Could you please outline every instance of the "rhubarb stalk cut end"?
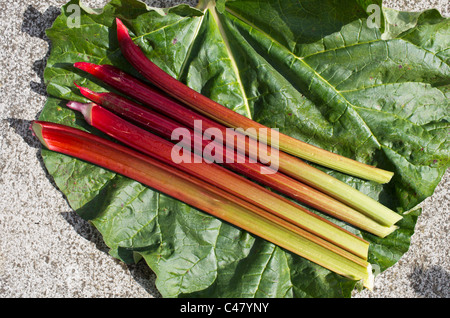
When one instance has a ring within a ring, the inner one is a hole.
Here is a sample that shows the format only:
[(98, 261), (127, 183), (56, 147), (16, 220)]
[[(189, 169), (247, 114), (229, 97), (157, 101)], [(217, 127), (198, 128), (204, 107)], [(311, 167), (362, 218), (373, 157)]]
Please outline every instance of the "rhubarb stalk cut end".
[(92, 103), (82, 103), (74, 101), (71, 101), (66, 104), (68, 108), (73, 109), (71, 110), (79, 111), (84, 117), (89, 124), (92, 125), (92, 121), (91, 110), (93, 105), (96, 105)]
[(50, 148), (43, 137), (42, 132), (43, 127), (42, 126), (39, 122), (35, 121), (31, 124), (31, 128), (34, 134), (39, 140), (46, 148)]

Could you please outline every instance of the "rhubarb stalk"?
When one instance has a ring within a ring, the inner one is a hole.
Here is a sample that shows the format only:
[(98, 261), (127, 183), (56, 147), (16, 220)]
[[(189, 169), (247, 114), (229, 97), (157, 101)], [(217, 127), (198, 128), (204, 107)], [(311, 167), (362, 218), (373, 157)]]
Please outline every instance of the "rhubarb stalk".
[[(182, 104), (130, 75), (110, 65), (99, 65), (83, 62), (76, 62), (74, 66), (94, 76), (122, 93), (151, 108), (167, 116), (192, 129), (195, 127), (195, 121), (201, 121), (203, 132), (210, 128), (214, 128), (218, 129), (226, 135), (226, 127), (197, 112), (187, 108)], [(391, 227), (403, 217), (375, 200), (366, 195), (354, 188), (320, 170), (309, 165), (300, 159), (280, 151), (279, 154), (279, 171), (325, 193), (330, 196), (361, 212), (384, 226)], [(248, 145), (249, 141), (248, 137), (244, 136), (246, 143), (245, 150), (251, 149)], [(250, 156), (249, 152), (245, 153)]]
[[(206, 139), (202, 139), (202, 144), (200, 149), (196, 148), (196, 143), (192, 142), (184, 145), (189, 149), (193, 148), (196, 153), (200, 155), (204, 153), (203, 149), (211, 143), (215, 144), (214, 149), (221, 149), (219, 152), (223, 154), (222, 162), (224, 166), (229, 168), (253, 180), (261, 183), (283, 194), (308, 205), (318, 210), (355, 226), (358, 228), (381, 237), (384, 237), (393, 232), (397, 227), (388, 227), (381, 225), (373, 220), (337, 200), (282, 173), (261, 174), (263, 166), (260, 162), (248, 163), (249, 159), (240, 153), (227, 151), (223, 145), (215, 141), (209, 141)], [(173, 131), (181, 127), (190, 131), (191, 136), (190, 140), (194, 140), (195, 136), (194, 132), (186, 126), (182, 126), (177, 122), (159, 113), (153, 111), (143, 106), (124, 97), (111, 92), (103, 93), (97, 93), (76, 84), (83, 96), (119, 115), (123, 118), (157, 134), (163, 138), (170, 139)], [(87, 106), (77, 109), (81, 111), (85, 111), (89, 108)]]
[(32, 129), (41, 142), (47, 149), (77, 158), (86, 161), (130, 178), (192, 206), (219, 218), (320, 265), (334, 272), (354, 280), (362, 280), (365, 287), (371, 289), (373, 285), (373, 277), (370, 264), (363, 261), (353, 261), (300, 235), (281, 226), (285, 221), (274, 216), (261, 209), (254, 208), (246, 202), (235, 197), (226, 192), (198, 179), (133, 150), (113, 142), (74, 128), (57, 124), (39, 121), (35, 121), (32, 125)]
[[(267, 127), (237, 113), (201, 94), (174, 78), (160, 68), (148, 59), (139, 46), (135, 44), (129, 35), (128, 30), (118, 17), (116, 20), (118, 41), (123, 55), (141, 74), (159, 88), (180, 101), (210, 118), (228, 127), (246, 129), (251, 128), (255, 128), (257, 133), (263, 128)], [(301, 141), (284, 134), (279, 134), (279, 149), (283, 151), (323, 166), (365, 179), (383, 183), (389, 182), (393, 175), (393, 173), (338, 155)], [(263, 140), (264, 136), (260, 134), (253, 137), (270, 145), (270, 138)]]
[(251, 203), (295, 225), (336, 245), (361, 258), (366, 259), (369, 246), (368, 242), (321, 217), (261, 186), (216, 164), (208, 164), (199, 156), (191, 152), (189, 154), (192, 159), (188, 162), (181, 162), (175, 163), (172, 159), (172, 152), (174, 145), (170, 142), (123, 119), (109, 111), (94, 103), (86, 104), (75, 102), (69, 102), (67, 106), (75, 110), (82, 112), (89, 124), (122, 143), (153, 158), (201, 179), (225, 191)]

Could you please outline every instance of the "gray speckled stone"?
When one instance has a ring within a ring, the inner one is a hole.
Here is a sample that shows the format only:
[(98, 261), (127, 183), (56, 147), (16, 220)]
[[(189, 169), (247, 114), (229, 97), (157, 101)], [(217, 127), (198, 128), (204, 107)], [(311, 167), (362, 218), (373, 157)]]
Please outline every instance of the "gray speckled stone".
[[(45, 29), (49, 27), (65, 1), (18, 0), (13, 2), (0, 1), (0, 122), (0, 189), (0, 297), (160, 297), (154, 286), (155, 275), (143, 264), (126, 266), (109, 256), (106, 247), (97, 231), (73, 212), (44, 169), (39, 153), (40, 146), (32, 137), (29, 131), (29, 121), (36, 119), (46, 100), (42, 76), (48, 54), (49, 43), (44, 34)], [(447, 173), (434, 195), (423, 203), (424, 211), (419, 220), (410, 251), (398, 263), (377, 278), (374, 291), (364, 291), (355, 297), (449, 297), (449, 240), (447, 235), (449, 228), (449, 190), (450, 177)], [(443, 14), (449, 15), (448, 0), (438, 1), (388, 1), (387, 6), (403, 10), (407, 9), (416, 11), (434, 7), (439, 8)], [(182, 1), (146, 1), (151, 5), (160, 7), (173, 5)], [(100, 7), (108, 1), (102, 0), (91, 0), (83, 2), (90, 7)], [(183, 1), (193, 5), (197, 1)]]

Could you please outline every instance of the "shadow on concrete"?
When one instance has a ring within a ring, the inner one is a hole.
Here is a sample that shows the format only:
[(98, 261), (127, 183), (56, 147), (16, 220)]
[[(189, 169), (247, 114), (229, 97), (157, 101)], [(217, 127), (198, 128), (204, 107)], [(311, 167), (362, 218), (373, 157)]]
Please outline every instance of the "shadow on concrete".
[[(8, 118), (3, 121), (8, 123), (11, 128), (21, 137), (29, 147), (37, 149), (42, 149), (42, 145), (39, 140), (35, 137), (33, 132), (30, 127), (31, 127), (32, 122), (31, 120), (27, 120), (16, 118)], [(48, 172), (44, 162), (40, 151), (37, 151), (36, 154), (37, 159), (41, 167), (45, 173), (47, 180), (51, 183), (53, 187), (58, 188), (52, 176)], [(38, 113), (37, 117), (40, 115)]]
[(429, 268), (425, 269), (421, 267), (415, 267), (413, 273), (409, 277), (411, 285), (417, 294), (423, 297), (428, 298), (450, 298), (450, 273), (440, 266), (436, 265)]
[(40, 12), (32, 6), (30, 4), (24, 13), (22, 26), (21, 30), (33, 37), (39, 38), (47, 42), (49, 47), (47, 53), (42, 59), (38, 60), (33, 63), (33, 69), (40, 78), (40, 83), (33, 81), (30, 82), (30, 87), (34, 92), (47, 97), (45, 82), (44, 84), (44, 72), (51, 49), (51, 42), (45, 33), (47, 29), (51, 27), (54, 22), (61, 12), (59, 8), (51, 6), (43, 13)]
[(21, 119), (15, 118), (9, 118), (2, 120), (6, 122), (7, 122), (12, 129), (20, 136), (21, 136), (28, 146), (34, 148), (39, 149), (41, 148), (41, 144), (37, 138), (33, 135), (33, 130), (32, 132), (31, 127), (32, 121), (28, 120)]

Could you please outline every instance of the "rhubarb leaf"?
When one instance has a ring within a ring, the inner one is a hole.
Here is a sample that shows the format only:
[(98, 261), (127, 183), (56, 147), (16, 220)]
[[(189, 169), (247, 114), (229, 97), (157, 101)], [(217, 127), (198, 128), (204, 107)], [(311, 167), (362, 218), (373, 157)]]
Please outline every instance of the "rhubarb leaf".
[[(73, 0), (63, 6), (61, 14), (47, 33), (52, 43), (52, 49), (44, 75), (49, 97), (39, 119), (66, 124), (100, 134), (85, 123), (81, 116), (65, 107), (67, 100), (85, 101), (72, 82), (100, 91), (111, 89), (72, 66), (76, 62), (84, 61), (100, 64), (111, 64), (140, 77), (121, 55), (115, 35), (115, 18), (119, 17), (132, 32), (132, 36), (152, 61), (187, 85), (238, 112), (294, 137), (351, 158), (396, 172), (393, 179), (387, 186), (365, 181), (321, 168), (399, 212), (410, 210), (431, 195), (449, 164), (449, 35), (450, 24), (435, 10), (413, 13), (384, 9), (380, 11), (380, 28), (371, 26), (369, 5), (381, 5), (380, 1), (289, 0), (285, 1), (257, 0), (217, 1), (217, 12), (212, 1), (202, 1), (198, 9), (183, 5), (161, 9), (151, 8), (136, 0), (113, 0), (96, 12), (81, 6), (80, 24), (74, 26), (71, 5), (80, 5), (78, 0)], [(113, 256), (127, 263), (143, 259), (157, 275), (156, 286), (164, 297), (350, 297), (355, 283), (241, 230), (127, 178), (72, 158), (44, 150), (42, 154), (47, 170), (74, 210), (98, 229)], [(420, 209), (404, 215), (399, 230), (382, 240), (336, 220), (331, 220), (372, 242), (368, 259), (382, 271), (396, 263), (408, 249)]]

